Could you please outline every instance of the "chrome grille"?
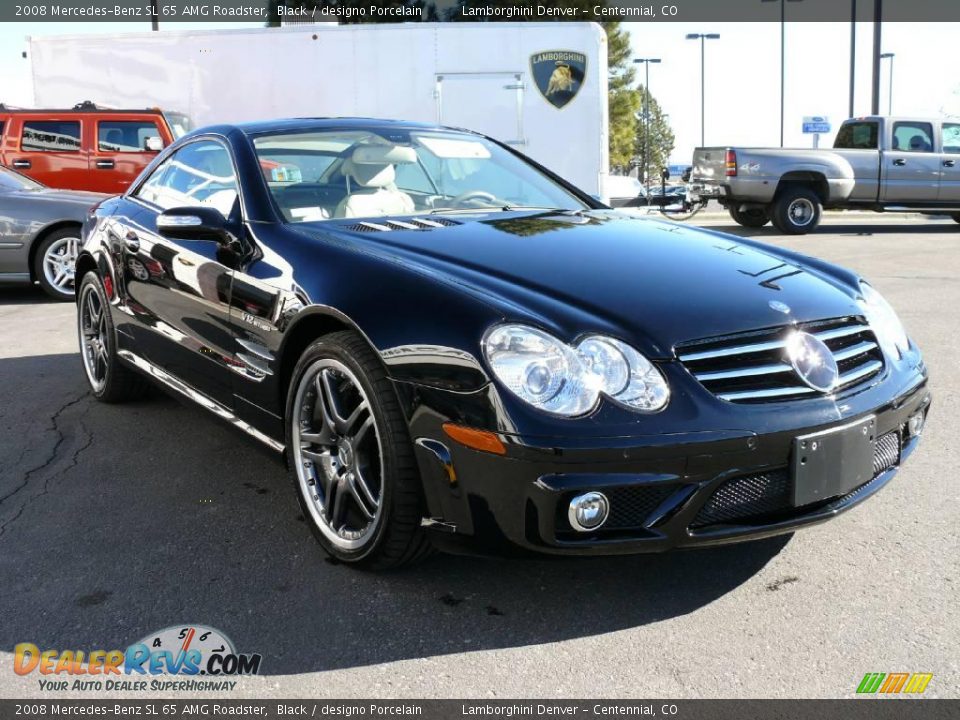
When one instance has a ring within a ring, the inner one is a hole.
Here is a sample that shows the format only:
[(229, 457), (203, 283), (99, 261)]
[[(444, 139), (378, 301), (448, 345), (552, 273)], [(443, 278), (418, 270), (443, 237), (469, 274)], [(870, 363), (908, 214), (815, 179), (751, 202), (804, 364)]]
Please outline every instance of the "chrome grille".
[(792, 368), (784, 353), (789, 332), (800, 330), (810, 333), (825, 343), (832, 353), (840, 371), (840, 379), (834, 393), (850, 389), (878, 374), (883, 369), (883, 356), (872, 330), (861, 318), (848, 317), (793, 326), (784, 326), (750, 333), (685, 343), (677, 348), (677, 355), (686, 368), (705, 387), (723, 400), (740, 403), (750, 403), (797, 399), (817, 395), (817, 391), (803, 383)]

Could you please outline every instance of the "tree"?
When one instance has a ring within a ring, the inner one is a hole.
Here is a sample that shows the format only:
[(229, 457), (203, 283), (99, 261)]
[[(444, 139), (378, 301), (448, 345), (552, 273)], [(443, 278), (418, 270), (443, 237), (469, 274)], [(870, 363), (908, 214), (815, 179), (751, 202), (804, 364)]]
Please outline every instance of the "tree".
[[(669, 159), (675, 145), (675, 136), (656, 98), (651, 94), (649, 100), (649, 130), (644, 128), (643, 116), (637, 124), (635, 143), (635, 164), (639, 167), (638, 176), (642, 181), (646, 176), (654, 183), (660, 176), (661, 170), (669, 164)], [(645, 88), (641, 85), (638, 91), (641, 101), (644, 97)]]
[(627, 171), (635, 154), (635, 141), (637, 129), (636, 115), (641, 105), (640, 93), (632, 87), (635, 80), (635, 70), (632, 63), (629, 34), (619, 21), (601, 23), (607, 33), (608, 57), (608, 102), (609, 124), (609, 150), (611, 170)]

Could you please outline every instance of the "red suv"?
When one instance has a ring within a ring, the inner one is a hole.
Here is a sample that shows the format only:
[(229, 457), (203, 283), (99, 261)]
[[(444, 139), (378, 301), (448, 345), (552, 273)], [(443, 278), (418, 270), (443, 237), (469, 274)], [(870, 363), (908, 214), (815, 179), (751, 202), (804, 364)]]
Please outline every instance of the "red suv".
[(0, 163), (53, 188), (102, 192), (112, 194), (122, 193), (161, 149), (191, 129), (189, 118), (181, 113), (165, 112), (157, 108), (126, 110), (101, 108), (88, 101), (67, 110), (44, 110), (11, 109), (0, 104)]

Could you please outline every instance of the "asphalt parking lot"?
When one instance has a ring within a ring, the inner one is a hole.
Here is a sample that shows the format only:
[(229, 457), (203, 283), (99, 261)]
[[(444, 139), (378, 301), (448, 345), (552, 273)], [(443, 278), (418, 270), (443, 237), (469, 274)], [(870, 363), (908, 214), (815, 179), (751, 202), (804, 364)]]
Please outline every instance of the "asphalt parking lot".
[[(926, 356), (936, 397), (925, 441), (893, 483), (871, 501), (831, 522), (790, 536), (743, 545), (663, 555), (592, 560), (505, 560), (438, 556), (411, 570), (377, 576), (328, 563), (303, 522), (283, 468), (259, 448), (198, 410), (161, 395), (131, 405), (107, 406), (90, 401), (76, 348), (73, 306), (48, 302), (39, 290), (0, 290), (0, 697), (40, 696), (36, 674), (21, 679), (12, 672), (12, 647), (27, 641), (44, 648), (123, 648), (154, 630), (186, 623), (210, 624), (230, 636), (240, 651), (263, 654), (262, 676), (241, 679), (233, 696), (318, 697), (851, 697), (865, 672), (933, 672), (926, 696), (960, 697), (960, 530), (958, 526), (960, 445), (949, 439), (960, 415), (957, 310), (960, 305), (960, 227), (951, 221), (871, 219), (827, 222), (816, 235), (787, 239), (766, 228), (749, 234), (860, 270), (890, 300)], [(724, 219), (706, 220), (708, 227), (747, 234)]]

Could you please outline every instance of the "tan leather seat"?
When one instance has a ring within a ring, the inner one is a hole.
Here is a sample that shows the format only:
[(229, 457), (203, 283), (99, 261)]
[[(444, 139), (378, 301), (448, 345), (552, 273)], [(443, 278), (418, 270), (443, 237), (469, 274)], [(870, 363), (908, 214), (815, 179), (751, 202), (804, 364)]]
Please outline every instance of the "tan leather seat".
[(344, 163), (340, 171), (346, 178), (348, 193), (339, 204), (334, 213), (334, 218), (374, 217), (412, 214), (415, 210), (414, 202), (408, 194), (397, 189), (395, 182), (396, 175), (395, 163), (416, 162), (415, 150), (408, 147), (385, 145), (359, 146)]

